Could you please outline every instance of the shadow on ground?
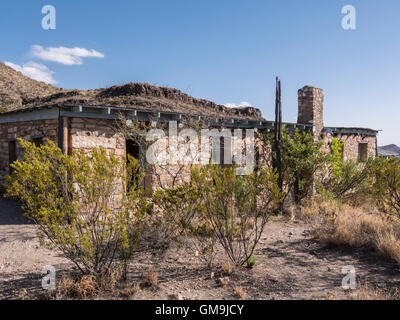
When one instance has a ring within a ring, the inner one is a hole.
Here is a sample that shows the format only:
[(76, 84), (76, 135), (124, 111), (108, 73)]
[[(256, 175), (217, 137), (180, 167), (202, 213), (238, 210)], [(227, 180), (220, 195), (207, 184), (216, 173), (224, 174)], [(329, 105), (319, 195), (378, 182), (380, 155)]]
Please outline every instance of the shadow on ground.
[(21, 206), (18, 202), (13, 200), (7, 199), (0, 195), (0, 225), (21, 225), (32, 224), (33, 222), (23, 216)]

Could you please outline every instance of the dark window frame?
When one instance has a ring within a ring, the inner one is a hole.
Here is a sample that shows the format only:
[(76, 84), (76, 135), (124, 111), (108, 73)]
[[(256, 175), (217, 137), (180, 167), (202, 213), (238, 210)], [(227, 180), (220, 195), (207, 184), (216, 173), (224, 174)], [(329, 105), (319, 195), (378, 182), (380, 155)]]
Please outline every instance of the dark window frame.
[(359, 162), (363, 162), (367, 161), (368, 157), (368, 142), (359, 142), (358, 145), (358, 160)]
[(9, 164), (9, 169), (10, 173), (14, 170), (11, 168), (11, 164), (15, 162), (18, 159), (17, 154), (17, 141), (15, 140), (11, 140), (9, 141), (8, 142), (8, 146)]

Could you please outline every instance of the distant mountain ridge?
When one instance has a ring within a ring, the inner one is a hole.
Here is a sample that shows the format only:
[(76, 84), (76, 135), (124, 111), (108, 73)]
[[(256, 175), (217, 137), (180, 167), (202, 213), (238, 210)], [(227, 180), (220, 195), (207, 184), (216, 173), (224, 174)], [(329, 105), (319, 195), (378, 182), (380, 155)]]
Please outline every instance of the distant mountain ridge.
[(41, 82), (29, 78), (0, 62), (0, 111), (11, 111), (18, 108), (22, 108), (28, 100), (53, 94), (66, 92), (66, 90)]
[(392, 156), (397, 158), (400, 159), (400, 147), (394, 144), (391, 144), (389, 145), (378, 147), (378, 151), (379, 155), (386, 156)]
[(35, 107), (51, 106), (61, 104), (82, 104), (108, 106), (175, 112), (179, 113), (221, 117), (257, 119), (259, 120), (263, 119), (261, 112), (258, 108), (252, 107), (246, 107), (230, 108), (207, 100), (192, 97), (177, 89), (166, 87), (161, 87), (145, 83), (129, 83), (105, 88), (89, 90), (69, 90), (52, 86), (29, 78), (0, 62), (0, 112), (4, 112)]

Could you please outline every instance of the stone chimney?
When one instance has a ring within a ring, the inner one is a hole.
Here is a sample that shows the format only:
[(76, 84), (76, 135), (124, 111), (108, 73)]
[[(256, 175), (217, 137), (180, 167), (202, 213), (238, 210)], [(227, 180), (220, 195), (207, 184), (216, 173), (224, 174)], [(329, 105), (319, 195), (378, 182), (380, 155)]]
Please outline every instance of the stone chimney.
[(309, 86), (304, 86), (303, 88), (298, 90), (298, 118), (297, 122), (300, 124), (313, 124), (315, 127), (314, 135), (317, 137), (320, 135), (324, 127), (323, 122), (323, 101), (324, 99), (323, 90), (315, 87)]

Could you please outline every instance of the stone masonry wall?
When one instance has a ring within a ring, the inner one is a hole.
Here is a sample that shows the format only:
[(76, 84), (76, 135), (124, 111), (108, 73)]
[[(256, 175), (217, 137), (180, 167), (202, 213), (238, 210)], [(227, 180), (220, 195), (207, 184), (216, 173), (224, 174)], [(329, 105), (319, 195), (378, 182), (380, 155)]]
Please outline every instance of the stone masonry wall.
[(369, 157), (376, 157), (376, 144), (377, 138), (373, 136), (349, 135), (340, 135), (334, 136), (330, 134), (325, 134), (323, 138), (324, 144), (324, 149), (326, 152), (330, 152), (330, 143), (334, 137), (341, 141), (345, 142), (343, 150), (343, 160), (358, 160), (359, 156), (359, 143), (368, 143), (367, 152)]
[(81, 118), (70, 118), (68, 122), (68, 133), (69, 137), (68, 145), (68, 149), (71, 150), (77, 149), (89, 151), (96, 147), (103, 147), (118, 156), (125, 156), (125, 140), (117, 134), (114, 128), (114, 121), (112, 120)]
[[(18, 138), (22, 138), (29, 141), (35, 138), (39, 138), (48, 139), (55, 142), (57, 145), (58, 129), (58, 119), (54, 119), (50, 120), (41, 120), (10, 123), (0, 124), (0, 179), (9, 173), (9, 141), (13, 141)], [(17, 157), (20, 161), (23, 155), (23, 151), (17, 142), (16, 151)]]
[[(71, 118), (67, 120), (68, 136), (67, 142), (69, 152), (75, 149), (81, 149), (88, 152), (95, 147), (104, 147), (110, 152), (122, 157), (126, 157), (126, 142), (124, 138), (116, 132), (114, 120), (110, 120), (79, 118)], [(28, 140), (39, 137), (47, 138), (53, 141), (57, 144), (58, 130), (58, 120), (43, 120), (23, 122), (4, 124), (0, 124), (0, 179), (9, 173), (9, 165), (8, 142), (20, 138)], [(340, 140), (345, 142), (343, 157), (344, 160), (358, 160), (358, 147), (359, 143), (368, 143), (368, 155), (376, 156), (376, 137), (365, 137), (358, 135), (340, 135), (336, 137)], [(145, 185), (147, 189), (154, 190), (159, 184), (166, 185), (171, 184), (173, 175), (169, 174), (179, 169), (172, 166), (168, 166), (164, 168), (156, 168), (146, 163), (146, 172)], [(257, 142), (255, 148), (259, 150), (256, 154), (256, 161), (260, 164), (270, 164), (270, 156), (271, 150), (261, 150)], [(330, 134), (323, 134), (324, 151), (330, 152), (330, 143), (334, 137)], [(182, 171), (181, 177), (185, 180), (189, 177), (189, 167)], [(17, 144), (17, 156), (20, 160), (23, 154), (21, 149)]]
[(315, 136), (319, 136), (322, 131), (324, 126), (323, 121), (323, 103), (324, 99), (323, 90), (318, 88), (309, 86), (306, 86), (298, 90), (298, 124), (314, 124), (315, 128)]
[[(96, 147), (103, 147), (117, 156), (126, 157), (126, 141), (124, 137), (118, 133), (116, 124), (114, 120), (108, 120), (81, 118), (70, 118), (68, 126), (68, 150), (83, 150), (88, 152)], [(183, 168), (179, 166), (170, 165), (166, 166), (153, 166), (141, 159), (141, 162), (144, 163), (146, 172), (144, 184), (149, 191), (153, 191), (160, 186), (172, 186), (175, 173)], [(176, 184), (182, 183), (182, 179), (187, 179), (189, 175), (189, 168), (184, 168), (176, 182)], [(141, 150), (141, 153), (145, 155), (146, 150)]]

